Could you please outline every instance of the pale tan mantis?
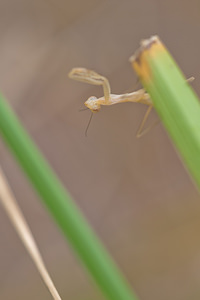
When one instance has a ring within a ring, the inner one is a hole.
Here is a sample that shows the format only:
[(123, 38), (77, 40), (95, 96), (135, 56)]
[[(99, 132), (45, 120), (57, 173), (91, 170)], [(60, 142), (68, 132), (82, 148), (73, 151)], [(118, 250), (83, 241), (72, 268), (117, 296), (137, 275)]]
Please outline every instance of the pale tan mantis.
[[(143, 129), (146, 121), (153, 107), (153, 104), (148, 93), (144, 89), (140, 89), (136, 91), (130, 93), (120, 94), (122, 95), (111, 94), (111, 90), (109, 82), (107, 78), (91, 70), (84, 68), (74, 68), (70, 71), (69, 76), (70, 78), (79, 81), (85, 82), (94, 85), (102, 85), (103, 87), (104, 97), (98, 98), (94, 96), (89, 97), (84, 103), (87, 108), (91, 110), (92, 113), (100, 111), (101, 105), (111, 105), (119, 103), (129, 102), (140, 103), (144, 104), (148, 106), (148, 108), (141, 123), (137, 132), (136, 137), (140, 137), (148, 131), (155, 125), (159, 122), (157, 121), (150, 126), (144, 130)], [(193, 76), (186, 81), (192, 81), (194, 80)], [(87, 133), (88, 126), (86, 130)]]

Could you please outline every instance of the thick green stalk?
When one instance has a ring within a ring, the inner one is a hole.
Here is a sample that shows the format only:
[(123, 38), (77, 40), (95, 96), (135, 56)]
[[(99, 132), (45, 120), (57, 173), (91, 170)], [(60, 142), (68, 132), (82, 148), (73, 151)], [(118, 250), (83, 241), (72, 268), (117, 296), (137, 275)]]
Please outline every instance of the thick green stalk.
[(152, 37), (151, 39), (143, 41), (141, 47), (137, 53), (130, 59), (136, 72), (145, 88), (150, 95), (153, 103), (159, 115), (178, 151), (181, 155), (184, 163), (192, 177), (200, 189), (200, 103), (198, 98), (169, 53), (157, 37)]
[(0, 97), (0, 131), (5, 141), (12, 151), (24, 171), (57, 223), (62, 230), (65, 236), (69, 241), (74, 249), (93, 277), (97, 284), (104, 293), (107, 299), (118, 300), (135, 300), (137, 299), (112, 260), (78, 209), (68, 193), (65, 190), (26, 132), (11, 109), (1, 95)]

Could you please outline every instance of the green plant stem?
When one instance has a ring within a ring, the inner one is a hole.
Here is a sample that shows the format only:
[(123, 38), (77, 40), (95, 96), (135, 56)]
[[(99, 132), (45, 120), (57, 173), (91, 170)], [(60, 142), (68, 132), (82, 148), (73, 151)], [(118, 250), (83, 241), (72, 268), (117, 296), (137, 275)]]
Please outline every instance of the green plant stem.
[(24, 129), (11, 109), (2, 96), (0, 96), (0, 131), (5, 141), (10, 148), (35, 189), (45, 204), (71, 245), (87, 268), (101, 290), (108, 299), (117, 300), (136, 300), (136, 297), (112, 260), (94, 233), (69, 195), (65, 190), (61, 184)]
[(153, 104), (170, 136), (182, 158), (185, 165), (194, 181), (200, 189), (200, 103), (198, 98), (187, 81), (171, 56), (164, 46), (157, 37), (152, 37), (152, 38), (143, 42), (141, 47), (137, 53), (131, 59), (134, 68), (146, 90), (150, 94)]

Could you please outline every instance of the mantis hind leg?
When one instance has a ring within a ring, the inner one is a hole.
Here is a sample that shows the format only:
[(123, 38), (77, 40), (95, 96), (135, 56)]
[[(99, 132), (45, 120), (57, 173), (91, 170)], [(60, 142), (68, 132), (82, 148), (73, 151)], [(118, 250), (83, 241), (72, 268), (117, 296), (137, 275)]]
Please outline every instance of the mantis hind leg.
[[(153, 107), (153, 105), (150, 105), (147, 110), (141, 123), (137, 132), (136, 137), (139, 138), (144, 135), (148, 132), (159, 123), (159, 120), (157, 120), (154, 122), (148, 127), (144, 129), (144, 126)], [(186, 79), (186, 82), (190, 83), (194, 81), (195, 78), (193, 77), (189, 77), (191, 78)]]
[(159, 123), (159, 120), (158, 120), (154, 122), (148, 127), (145, 129), (144, 130), (144, 126), (153, 107), (153, 105), (150, 105), (147, 110), (141, 123), (137, 132), (136, 137), (139, 138), (144, 135), (148, 132), (155, 126)]

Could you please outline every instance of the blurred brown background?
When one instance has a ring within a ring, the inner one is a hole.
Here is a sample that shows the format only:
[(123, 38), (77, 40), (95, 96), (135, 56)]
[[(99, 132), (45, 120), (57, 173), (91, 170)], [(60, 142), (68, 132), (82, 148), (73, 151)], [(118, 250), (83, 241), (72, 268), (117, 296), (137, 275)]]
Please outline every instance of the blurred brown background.
[[(135, 84), (136, 77), (129, 63), (128, 59), (139, 46), (139, 41), (157, 33), (167, 46), (180, 65), (187, 77), (195, 76), (194, 89), (200, 94), (199, 81), (200, 63), (199, 59), (200, 47), (200, 1), (172, 0), (167, 1), (153, 0), (126, 0), (122, 1), (106, 0), (75, 0), (71, 1), (57, 0), (0, 0), (0, 88), (16, 112), (22, 122), (75, 200), (135, 290), (141, 300), (183, 300), (200, 298), (200, 201), (199, 196), (161, 124), (141, 139), (136, 139), (135, 134), (147, 108), (139, 104), (123, 104), (110, 107), (103, 107), (100, 113), (94, 116), (86, 139), (84, 133), (90, 114), (89, 112), (78, 112), (87, 98), (92, 95), (102, 96), (102, 88), (80, 83), (68, 79), (67, 75), (72, 67), (85, 67), (93, 69), (109, 78), (113, 93), (122, 93)], [(49, 270), (63, 299), (104, 299), (72, 253), (70, 248), (45, 210), (14, 160), (1, 141), (0, 148), (0, 161), (37, 241)], [(51, 299), (35, 267), (23, 247), (2, 208), (0, 212), (0, 299), (8, 300), (23, 299)], [(157, 118), (154, 112), (149, 120), (153, 121)]]

